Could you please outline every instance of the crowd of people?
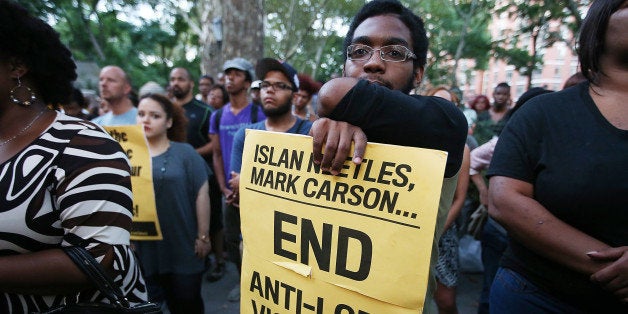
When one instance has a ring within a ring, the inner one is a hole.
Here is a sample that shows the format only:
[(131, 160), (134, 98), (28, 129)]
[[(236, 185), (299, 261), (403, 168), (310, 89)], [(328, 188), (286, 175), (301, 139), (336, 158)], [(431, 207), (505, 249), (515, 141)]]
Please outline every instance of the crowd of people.
[[(357, 165), (362, 162), (367, 141), (440, 150), (448, 153), (439, 202), (425, 312), (457, 313), (456, 288), (460, 271), (458, 242), (474, 209), (484, 205), (489, 214), (479, 236), (482, 245), (483, 287), (478, 299), (478, 313), (627, 313), (628, 307), (628, 151), (628, 36), (623, 32), (628, 23), (628, 0), (593, 1), (580, 31), (578, 53), (581, 71), (568, 80), (560, 92), (535, 86), (514, 100), (508, 82), (499, 83), (489, 95), (463, 95), (456, 87), (436, 86), (422, 95), (413, 94), (424, 78), (428, 41), (422, 19), (397, 0), (374, 0), (364, 5), (352, 20), (343, 44), (344, 57), (343, 76), (319, 83), (287, 62), (267, 57), (251, 62), (237, 55), (225, 62), (216, 78), (177, 66), (171, 70), (166, 87), (150, 81), (136, 91), (122, 65), (105, 65), (99, 73), (99, 112), (89, 112), (87, 97), (71, 85), (78, 75), (70, 52), (60, 41), (56, 31), (11, 0), (0, 0), (0, 243), (0, 312), (43, 312), (61, 304), (102, 298), (60, 248), (78, 245), (88, 250), (114, 278), (132, 305), (149, 300), (161, 304), (172, 313), (204, 313), (202, 282), (222, 280), (229, 260), (241, 272), (242, 262), (239, 199), (239, 183), (246, 128), (309, 135), (313, 138), (312, 156), (322, 169), (338, 175), (349, 155)], [(142, 125), (151, 159), (156, 208), (164, 240), (130, 241), (132, 197), (128, 159), (120, 147), (100, 126), (136, 125)], [(239, 284), (229, 291), (228, 301), (240, 301)]]

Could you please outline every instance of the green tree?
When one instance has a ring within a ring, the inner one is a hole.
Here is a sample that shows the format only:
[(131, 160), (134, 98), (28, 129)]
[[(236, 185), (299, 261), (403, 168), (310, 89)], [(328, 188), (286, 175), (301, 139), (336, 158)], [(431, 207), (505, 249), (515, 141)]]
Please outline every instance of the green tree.
[(475, 61), (475, 69), (480, 70), (486, 69), (490, 57), (491, 41), (488, 27), (490, 20), (491, 9), (494, 4), (493, 0), (432, 0), (423, 1), (416, 5), (415, 11), (423, 18), (430, 41), (428, 66), (426, 70), (426, 77), (430, 84), (435, 85), (445, 84), (453, 87), (459, 85), (458, 78), (459, 61), (463, 59), (471, 59)]
[(161, 9), (156, 0), (133, 1), (125, 0), (104, 1), (96, 0), (25, 0), (23, 4), (35, 14), (45, 20), (50, 21), (54, 28), (59, 32), (62, 39), (72, 52), (76, 61), (95, 62), (99, 68), (112, 63), (121, 66), (133, 80), (134, 87), (138, 88), (146, 82), (151, 80), (166, 85), (169, 68), (176, 63), (186, 66), (198, 68), (199, 60), (195, 58), (188, 59), (186, 53), (191, 47), (190, 42), (197, 40), (187, 32), (188, 25), (179, 17), (168, 18), (166, 23), (146, 19), (131, 13), (139, 11), (140, 5)]
[(329, 0), (291, 0), (287, 1), (265, 0), (266, 15), (265, 28), (265, 45), (264, 56), (273, 57), (289, 61), (299, 72), (307, 73), (319, 80), (326, 80), (333, 75), (341, 73), (344, 57), (342, 44), (347, 26), (353, 16), (365, 2), (364, 0), (335, 1)]
[(553, 46), (556, 42), (561, 41), (568, 43), (575, 43), (575, 33), (581, 23), (580, 10), (588, 4), (588, 0), (568, 0), (555, 1), (535, 0), (531, 1), (517, 0), (511, 0), (496, 10), (496, 14), (506, 14), (517, 23), (517, 27), (513, 29), (504, 29), (500, 37), (494, 43), (494, 52), (496, 57), (512, 65), (527, 78), (527, 90), (531, 87), (533, 73), (542, 65), (542, 51), (546, 48)]

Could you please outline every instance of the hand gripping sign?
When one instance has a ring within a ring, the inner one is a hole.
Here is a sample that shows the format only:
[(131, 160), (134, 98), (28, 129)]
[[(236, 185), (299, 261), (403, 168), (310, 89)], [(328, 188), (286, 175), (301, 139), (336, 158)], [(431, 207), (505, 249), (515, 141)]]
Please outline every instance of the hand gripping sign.
[(261, 131), (247, 130), (240, 181), (240, 209), (244, 250), (241, 283), (241, 313), (420, 313), (424, 307), (438, 205), (447, 154), (443, 151), (369, 143), (362, 165), (354, 165), (349, 156), (338, 176), (322, 172), (312, 161), (312, 138), (305, 136)]

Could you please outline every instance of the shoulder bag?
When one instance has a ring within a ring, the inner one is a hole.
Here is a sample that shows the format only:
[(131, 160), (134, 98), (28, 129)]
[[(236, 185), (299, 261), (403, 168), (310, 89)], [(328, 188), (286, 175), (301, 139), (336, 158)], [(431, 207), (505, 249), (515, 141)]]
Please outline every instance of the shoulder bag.
[(467, 230), (468, 233), (476, 239), (479, 240), (481, 237), (482, 231), (487, 220), (488, 216), (488, 210), (484, 205), (480, 204), (476, 210), (470, 215)]
[(88, 278), (111, 303), (95, 302), (84, 302), (73, 304), (68, 304), (52, 309), (45, 313), (67, 313), (71, 314), (86, 313), (137, 313), (154, 314), (162, 313), (161, 307), (154, 303), (146, 302), (132, 307), (129, 302), (124, 296), (121, 290), (114, 283), (104, 271), (101, 265), (82, 247), (73, 246), (61, 248)]

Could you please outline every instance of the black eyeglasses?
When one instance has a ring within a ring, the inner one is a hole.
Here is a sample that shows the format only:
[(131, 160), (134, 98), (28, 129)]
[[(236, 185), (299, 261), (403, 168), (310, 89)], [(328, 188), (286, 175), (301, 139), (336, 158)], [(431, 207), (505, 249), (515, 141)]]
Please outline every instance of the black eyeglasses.
[(365, 61), (370, 59), (375, 51), (379, 50), (379, 56), (383, 61), (392, 62), (405, 62), (408, 58), (413, 59), (417, 59), (416, 55), (407, 47), (400, 45), (391, 45), (383, 46), (377, 49), (374, 48), (367, 45), (359, 44), (348, 45), (347, 52), (347, 59), (354, 61)]
[(282, 82), (274, 82), (274, 83), (266, 81), (262, 81), (260, 84), (260, 89), (267, 89), (271, 87), (275, 90), (292, 90), (292, 86), (293, 85)]

